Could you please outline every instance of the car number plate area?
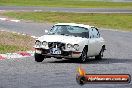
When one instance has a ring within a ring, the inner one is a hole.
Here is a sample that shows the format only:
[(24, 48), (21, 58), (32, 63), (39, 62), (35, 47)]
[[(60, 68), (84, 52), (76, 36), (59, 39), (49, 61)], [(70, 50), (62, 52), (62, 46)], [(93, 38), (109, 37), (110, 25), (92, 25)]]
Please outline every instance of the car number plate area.
[(61, 54), (61, 50), (58, 48), (52, 48), (51, 50), (51, 54)]

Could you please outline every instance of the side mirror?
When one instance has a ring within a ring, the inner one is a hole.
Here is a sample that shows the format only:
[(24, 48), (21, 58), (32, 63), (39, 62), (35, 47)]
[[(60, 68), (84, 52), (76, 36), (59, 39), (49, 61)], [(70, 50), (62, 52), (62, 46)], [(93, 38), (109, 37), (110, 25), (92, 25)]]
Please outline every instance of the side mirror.
[(45, 33), (48, 33), (48, 30), (45, 30)]

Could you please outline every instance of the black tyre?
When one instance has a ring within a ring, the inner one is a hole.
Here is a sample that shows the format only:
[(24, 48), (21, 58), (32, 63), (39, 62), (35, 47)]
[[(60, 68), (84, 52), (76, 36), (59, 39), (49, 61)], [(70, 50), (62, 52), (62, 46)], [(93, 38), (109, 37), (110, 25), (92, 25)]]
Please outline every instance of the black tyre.
[(79, 61), (82, 62), (86, 62), (87, 58), (87, 52), (86, 48), (84, 48), (80, 57), (79, 56)]
[(104, 52), (103, 48), (102, 48), (99, 54), (100, 55), (95, 56), (96, 61), (97, 60), (101, 60), (103, 56), (103, 52)]
[(40, 54), (35, 53), (34, 55), (36, 63), (37, 62), (42, 62), (44, 60), (44, 56)]

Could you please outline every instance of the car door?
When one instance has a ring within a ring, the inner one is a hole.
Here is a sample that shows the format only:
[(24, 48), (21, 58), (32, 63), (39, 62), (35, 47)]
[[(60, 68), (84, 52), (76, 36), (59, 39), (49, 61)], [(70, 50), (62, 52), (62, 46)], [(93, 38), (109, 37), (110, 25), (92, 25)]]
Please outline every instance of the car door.
[(95, 47), (94, 45), (95, 51), (95, 53), (94, 51), (95, 55), (98, 55), (100, 52), (102, 43), (101, 45), (101, 39), (100, 34), (97, 28), (93, 27), (92, 30), (92, 32), (94, 36), (95, 44), (94, 42)]
[(94, 37), (93, 30), (91, 27), (89, 30), (89, 36), (88, 49), (88, 56), (92, 56), (95, 55), (96, 52), (95, 51), (96, 47), (95, 49), (96, 43), (96, 41)]

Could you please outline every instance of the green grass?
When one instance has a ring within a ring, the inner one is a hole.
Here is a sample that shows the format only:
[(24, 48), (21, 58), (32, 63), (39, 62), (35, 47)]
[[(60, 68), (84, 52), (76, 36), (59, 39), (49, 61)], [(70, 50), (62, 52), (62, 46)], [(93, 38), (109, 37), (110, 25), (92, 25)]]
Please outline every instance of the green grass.
[(23, 51), (28, 50), (28, 48), (20, 47), (21, 46), (9, 45), (1, 45), (0, 43), (0, 53), (10, 53), (8, 52), (12, 53), (10, 52)]
[(43, 6), (58, 7), (72, 7), (87, 8), (132, 8), (132, 2), (124, 2), (126, 3), (120, 2), (107, 2), (108, 0), (101, 1), (101, 0), (96, 1), (92, 0), (94, 1), (90, 0), (0, 0), (0, 5), (16, 6)]
[(3, 53), (10, 53), (14, 52), (23, 51), (32, 50), (32, 45), (33, 47), (34, 43), (35, 40), (28, 36), (19, 35), (15, 33), (12, 33), (0, 31), (0, 54)]
[(80, 23), (92, 25), (99, 27), (110, 28), (122, 30), (132, 31), (132, 14), (96, 14), (80, 13), (71, 13), (55, 12), (9, 12), (1, 14), (2, 15), (14, 18), (28, 20), (36, 22), (48, 22), (52, 23), (65, 22), (69, 22)]

